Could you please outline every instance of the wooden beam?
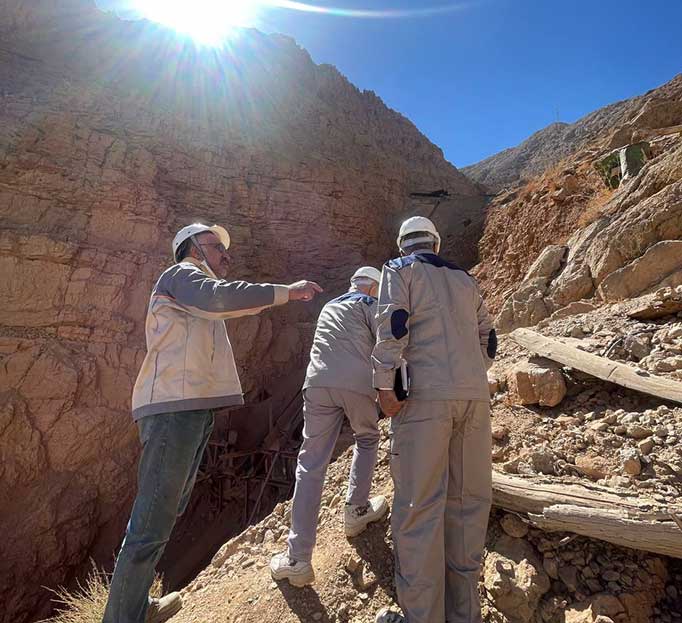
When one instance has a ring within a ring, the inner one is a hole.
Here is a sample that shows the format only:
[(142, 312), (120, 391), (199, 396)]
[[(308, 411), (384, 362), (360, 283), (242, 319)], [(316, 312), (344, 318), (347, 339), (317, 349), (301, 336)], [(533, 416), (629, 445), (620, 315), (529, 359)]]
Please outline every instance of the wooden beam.
[(521, 328), (512, 332), (510, 336), (514, 341), (532, 352), (556, 361), (572, 368), (580, 370), (606, 381), (667, 400), (682, 403), (682, 383), (648, 373), (642, 370), (637, 370), (627, 365), (586, 352), (555, 339), (544, 336), (532, 330)]
[(673, 506), (661, 504), (653, 499), (598, 485), (566, 482), (558, 482), (554, 479), (538, 476), (521, 477), (493, 471), (493, 504), (513, 511), (532, 513), (543, 513), (546, 508), (559, 504), (566, 504), (587, 507), (617, 510), (626, 512), (628, 517), (652, 520), (669, 520), (671, 513), (682, 514), (682, 506)]
[(529, 514), (530, 520), (538, 527), (546, 531), (565, 531), (627, 547), (682, 559), (682, 532), (675, 522), (650, 521), (630, 519), (627, 515), (616, 510), (597, 509), (567, 505), (556, 505), (548, 508), (540, 515)]
[(493, 505), (510, 511), (526, 513), (533, 524), (546, 531), (565, 531), (640, 550), (682, 558), (682, 530), (676, 519), (682, 512), (682, 507), (673, 505), (663, 505), (652, 499), (592, 484), (553, 482), (545, 477), (522, 477), (493, 472)]

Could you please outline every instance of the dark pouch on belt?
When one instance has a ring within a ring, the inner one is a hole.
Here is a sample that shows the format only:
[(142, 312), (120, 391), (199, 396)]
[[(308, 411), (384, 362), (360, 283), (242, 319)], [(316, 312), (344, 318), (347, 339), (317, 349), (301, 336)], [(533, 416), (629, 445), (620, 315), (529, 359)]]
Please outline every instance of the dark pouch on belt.
[(406, 362), (403, 362), (400, 367), (396, 369), (395, 373), (394, 390), (397, 399), (402, 402), (409, 396), (409, 387), (410, 383), (409, 376), (409, 370)]

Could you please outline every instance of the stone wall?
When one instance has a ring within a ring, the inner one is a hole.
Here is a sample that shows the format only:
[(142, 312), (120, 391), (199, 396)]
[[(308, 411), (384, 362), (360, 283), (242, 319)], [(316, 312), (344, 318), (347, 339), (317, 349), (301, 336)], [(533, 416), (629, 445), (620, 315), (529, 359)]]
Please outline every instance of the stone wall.
[[(179, 227), (198, 219), (227, 225), (233, 237), (234, 278), (280, 282), (304, 278), (317, 279), (326, 289), (325, 299), (341, 292), (351, 271), (364, 262), (379, 266), (393, 250), (396, 227), (411, 208), (410, 192), (443, 188), (465, 197), (467, 209), (480, 224), (480, 194), (407, 119), (386, 107), (374, 93), (359, 91), (331, 66), (317, 66), (292, 39), (246, 31), (224, 51), (200, 50), (148, 22), (123, 22), (100, 12), (84, 0), (20, 2), (9, 0), (0, 5), (0, 279), (0, 527), (4, 540), (0, 560), (0, 620), (16, 623), (45, 614), (48, 595), (42, 587), (68, 582), (81, 573), (90, 556), (109, 565), (122, 534), (134, 492), (138, 442), (129, 414), (131, 389), (144, 353), (144, 319), (150, 288), (168, 263), (170, 239)], [(278, 384), (303, 370), (316, 315), (323, 301), (313, 307), (300, 304), (229, 323), (245, 391), (250, 398), (266, 389), (277, 397)], [(476, 249), (457, 234), (451, 238), (450, 249)], [(456, 222), (457, 201), (443, 215)], [(457, 260), (470, 265), (473, 257), (459, 255)]]

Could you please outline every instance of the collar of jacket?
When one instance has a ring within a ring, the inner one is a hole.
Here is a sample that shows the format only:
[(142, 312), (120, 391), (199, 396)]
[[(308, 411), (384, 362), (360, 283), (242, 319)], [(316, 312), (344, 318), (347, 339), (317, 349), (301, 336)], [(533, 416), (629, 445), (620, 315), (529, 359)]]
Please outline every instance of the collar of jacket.
[(190, 256), (186, 256), (181, 262), (188, 262), (196, 266), (205, 273), (209, 276), (214, 279), (218, 279), (218, 278), (208, 265), (202, 262), (197, 259)]

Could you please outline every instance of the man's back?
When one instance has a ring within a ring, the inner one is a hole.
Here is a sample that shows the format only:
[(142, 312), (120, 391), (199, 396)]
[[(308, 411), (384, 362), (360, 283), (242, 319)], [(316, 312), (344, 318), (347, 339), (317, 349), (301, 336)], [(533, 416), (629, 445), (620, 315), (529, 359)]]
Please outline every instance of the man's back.
[(375, 325), (376, 299), (357, 291), (351, 291), (327, 303), (320, 314), (311, 351), (304, 389), (310, 387), (333, 387), (373, 396), (372, 380), (370, 359), (375, 339)]
[(486, 372), (487, 364), (484, 353), (491, 327), (490, 322), (475, 281), (467, 272), (431, 253), (415, 253), (408, 256), (392, 260), (386, 265), (379, 300), (379, 321), (378, 342), (374, 351), (375, 367), (389, 370), (396, 368), (396, 354), (400, 352), (408, 364), (410, 371), (410, 393), (413, 398), (424, 400), (489, 400)]

